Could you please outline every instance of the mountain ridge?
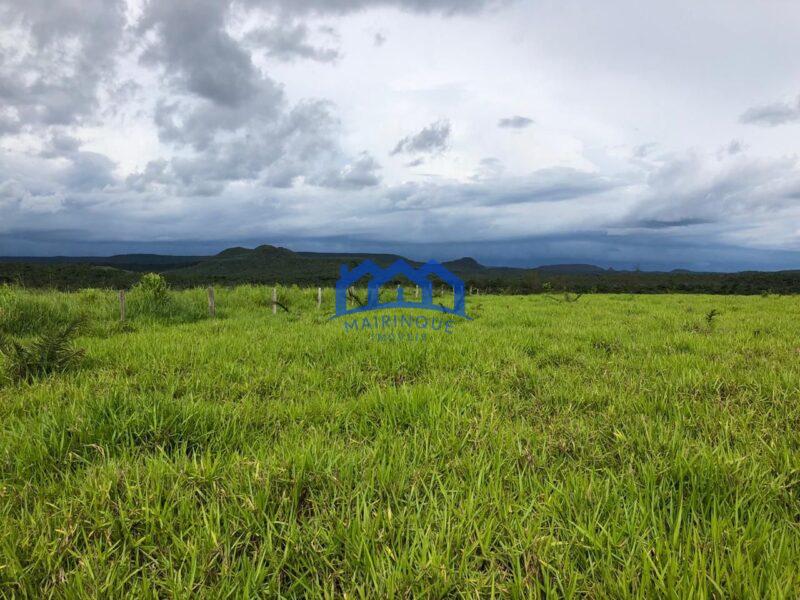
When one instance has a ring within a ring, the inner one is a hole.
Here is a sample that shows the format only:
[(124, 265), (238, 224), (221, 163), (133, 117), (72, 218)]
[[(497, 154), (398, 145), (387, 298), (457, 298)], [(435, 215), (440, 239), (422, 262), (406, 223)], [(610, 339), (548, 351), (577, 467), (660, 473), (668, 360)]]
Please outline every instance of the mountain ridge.
[[(384, 267), (399, 259), (405, 260), (410, 264), (419, 266), (425, 261), (416, 261), (399, 254), (363, 252), (323, 252), (295, 251), (279, 246), (262, 244), (253, 248), (233, 246), (215, 254), (203, 255), (182, 255), (147, 253), (129, 253), (104, 256), (0, 256), (0, 263), (79, 264), (119, 267), (137, 272), (149, 270), (178, 270), (217, 260), (272, 258), (334, 260), (358, 261), (369, 259)], [(532, 267), (517, 267), (501, 265), (484, 265), (471, 256), (438, 262), (454, 271), (469, 272), (478, 271), (504, 273), (537, 271), (541, 273), (560, 274), (594, 274), (635, 272), (622, 270), (608, 269), (589, 263), (560, 263), (542, 264)], [(680, 268), (669, 271), (642, 271), (646, 273), (692, 274), (701, 272)], [(758, 273), (771, 271), (741, 271)]]
[[(197, 256), (149, 254), (123, 254), (104, 257), (24, 257), (0, 258), (0, 283), (63, 289), (100, 288), (125, 289), (136, 283), (144, 272), (160, 272), (171, 285), (180, 288), (215, 285), (230, 286), (243, 284), (294, 285), (313, 287), (336, 285), (342, 263), (352, 268), (367, 258), (384, 268), (402, 258), (416, 268), (424, 263), (391, 253), (325, 252), (297, 252), (279, 246), (263, 244), (252, 249), (234, 245), (213, 255)], [(800, 271), (721, 273), (703, 273), (678, 270), (671, 272), (623, 271), (603, 268), (589, 263), (544, 264), (534, 268), (483, 265), (473, 257), (462, 257), (440, 262), (473, 289), (509, 293), (533, 293), (567, 289), (582, 292), (637, 293), (704, 293), (739, 294), (800, 293)]]

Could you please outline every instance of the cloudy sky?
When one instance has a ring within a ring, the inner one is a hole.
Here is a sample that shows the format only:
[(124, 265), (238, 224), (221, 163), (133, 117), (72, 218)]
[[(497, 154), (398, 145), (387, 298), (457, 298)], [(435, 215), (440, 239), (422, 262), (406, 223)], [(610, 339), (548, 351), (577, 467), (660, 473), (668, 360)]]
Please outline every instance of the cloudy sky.
[(211, 253), (232, 245), (280, 244), (297, 250), (396, 251), (420, 259), (473, 256), (488, 264), (532, 265), (560, 262), (585, 262), (621, 268), (718, 270), (800, 268), (800, 4), (793, 0), (609, 0), (153, 0), (0, 0), (0, 255), (103, 255), (122, 252)]

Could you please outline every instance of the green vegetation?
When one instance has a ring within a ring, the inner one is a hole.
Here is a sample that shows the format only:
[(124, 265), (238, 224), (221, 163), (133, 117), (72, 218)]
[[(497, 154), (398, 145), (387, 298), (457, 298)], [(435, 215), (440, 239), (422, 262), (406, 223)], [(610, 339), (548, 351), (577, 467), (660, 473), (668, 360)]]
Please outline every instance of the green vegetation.
[(82, 349), (75, 348), (73, 341), (79, 331), (80, 321), (76, 321), (65, 326), (51, 330), (39, 336), (27, 345), (14, 340), (8, 341), (0, 338), (0, 356), (5, 357), (7, 375), (13, 382), (29, 382), (41, 376), (62, 372), (74, 367), (78, 364), (84, 353)]
[[(325, 290), (324, 310), (316, 311), (316, 291), (283, 286), (278, 298), (290, 311), (271, 314), (271, 288), (248, 286), (217, 289), (217, 319), (207, 318), (205, 290), (167, 291), (152, 277), (129, 293), (130, 320), (120, 325), (115, 292), (94, 290), (69, 294), (0, 287), (0, 334), (27, 348), (79, 316), (83, 323), (70, 347), (85, 354), (77, 364), (22, 378), (5, 377), (0, 388), (0, 597), (480, 597), (797, 597), (800, 593), (800, 329), (798, 298), (773, 296), (597, 295), (470, 296), (467, 309), (475, 321), (459, 322), (453, 335), (435, 335), (427, 342), (376, 343), (329, 320), (333, 291)], [(0, 369), (11, 374), (15, 366), (4, 353)], [(146, 308), (158, 297), (167, 298), (159, 309)]]
[[(174, 288), (187, 288), (208, 285), (276, 284), (310, 286), (333, 286), (338, 278), (341, 264), (353, 266), (368, 258), (385, 267), (402, 256), (387, 254), (333, 254), (297, 252), (264, 244), (254, 249), (231, 248), (214, 256), (200, 257), (145, 255), (124, 255), (102, 258), (44, 258), (32, 263), (0, 259), (0, 283), (20, 284), (27, 287), (74, 290), (90, 287), (100, 288), (127, 289), (139, 281), (142, 273), (152, 271), (162, 274)], [(767, 293), (800, 294), (800, 271), (720, 273), (612, 271), (589, 265), (553, 265), (531, 269), (483, 266), (470, 257), (442, 263), (462, 279), (468, 287), (492, 294), (526, 294), (553, 291), (580, 293), (694, 293), (746, 295)]]

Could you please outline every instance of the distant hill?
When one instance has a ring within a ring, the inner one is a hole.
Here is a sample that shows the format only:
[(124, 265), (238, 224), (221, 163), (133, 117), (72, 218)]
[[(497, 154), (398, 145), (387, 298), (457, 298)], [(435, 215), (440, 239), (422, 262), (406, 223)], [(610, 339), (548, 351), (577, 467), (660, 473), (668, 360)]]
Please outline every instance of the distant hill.
[[(296, 252), (280, 247), (263, 245), (254, 249), (232, 248), (192, 265), (170, 270), (166, 276), (178, 283), (199, 278), (214, 282), (232, 283), (244, 281), (257, 283), (284, 282), (331, 285), (338, 279), (341, 264), (354, 266), (367, 259), (385, 268), (400, 258), (415, 266), (421, 266), (421, 262), (409, 260), (399, 255), (362, 253), (328, 253)], [(466, 257), (457, 260), (442, 263), (450, 270), (462, 276), (477, 273), (484, 273), (491, 268), (482, 265), (472, 258)]]
[(445, 267), (453, 271), (480, 271), (486, 268), (474, 259), (469, 257), (465, 257), (459, 259), (442, 263)]
[[(244, 283), (295, 283), (301, 285), (333, 285), (338, 278), (340, 265), (354, 266), (368, 258), (384, 268), (400, 258), (415, 266), (421, 266), (421, 262), (406, 259), (400, 255), (381, 253), (331, 253), (297, 252), (284, 248), (270, 245), (262, 245), (255, 248), (233, 247), (212, 256), (178, 256), (147, 254), (129, 254), (106, 257), (26, 257), (0, 258), (0, 281), (21, 281), (31, 285), (52, 285), (61, 288), (73, 280), (77, 273), (83, 273), (94, 285), (102, 285), (103, 278), (89, 271), (74, 268), (64, 271), (65, 265), (113, 268), (105, 276), (106, 280), (115, 284), (131, 278), (125, 273), (162, 272), (172, 284), (180, 286), (214, 283), (229, 285)], [(488, 282), (515, 281), (523, 278), (531, 269), (504, 267), (486, 267), (470, 256), (443, 262), (444, 266), (466, 280), (472, 280), (475, 285), (484, 285)], [(603, 273), (603, 269), (590, 265), (548, 265), (537, 270), (548, 274)]]
[[(126, 254), (107, 257), (0, 257), (0, 263), (79, 264), (116, 267), (121, 269), (140, 272), (150, 270), (200, 274), (201, 273), (222, 277), (226, 276), (234, 278), (241, 274), (260, 275), (283, 273), (287, 267), (299, 267), (303, 270), (329, 269), (335, 262), (334, 275), (338, 276), (338, 265), (343, 264), (356, 264), (368, 258), (383, 268), (401, 258), (418, 267), (422, 262), (410, 260), (400, 255), (383, 253), (337, 253), (295, 252), (285, 248), (269, 245), (262, 245), (253, 249), (233, 247), (211, 256), (182, 256), (147, 254)], [(463, 257), (455, 260), (443, 261), (443, 265), (452, 271), (461, 273), (484, 272), (503, 273), (527, 271), (531, 269), (508, 267), (487, 267), (470, 257)], [(565, 264), (536, 267), (538, 271), (545, 273), (604, 273), (606, 269), (590, 264)]]
[[(395, 254), (375, 253), (329, 253), (297, 252), (270, 244), (254, 248), (232, 247), (212, 256), (178, 256), (147, 254), (130, 254), (107, 257), (26, 257), (0, 258), (0, 283), (16, 283), (28, 286), (67, 289), (94, 287), (119, 289), (133, 285), (143, 272), (160, 272), (176, 287), (189, 287), (206, 285), (269, 284), (293, 284), (305, 286), (331, 286), (336, 283), (342, 263), (353, 267), (367, 258), (384, 267), (403, 257)], [(470, 256), (442, 263), (462, 279), (468, 287), (488, 292), (511, 293), (532, 293), (563, 290), (595, 292), (753, 294), (769, 292), (782, 293), (800, 293), (800, 271), (729, 273), (698, 273), (679, 270), (664, 272), (615, 271), (590, 264), (562, 264), (544, 265), (533, 269), (483, 265)], [(415, 267), (421, 262), (408, 260)]]
[[(253, 249), (231, 248), (191, 265), (169, 270), (165, 274), (169, 280), (181, 284), (188, 284), (200, 280), (210, 283), (216, 282), (225, 284), (248, 283), (268, 283), (283, 282), (307, 285), (314, 284), (326, 285), (338, 278), (339, 266), (343, 260), (310, 253), (297, 253), (285, 248), (268, 245), (263, 245)], [(360, 262), (353, 258), (352, 263)]]

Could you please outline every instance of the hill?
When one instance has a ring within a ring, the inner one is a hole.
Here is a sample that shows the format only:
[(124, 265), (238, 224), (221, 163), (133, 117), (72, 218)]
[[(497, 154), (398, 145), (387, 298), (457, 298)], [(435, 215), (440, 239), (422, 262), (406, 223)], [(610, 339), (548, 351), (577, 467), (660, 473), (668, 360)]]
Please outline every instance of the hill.
[[(240, 283), (272, 283), (285, 282), (303, 285), (330, 285), (337, 279), (342, 260), (329, 256), (310, 253), (297, 253), (285, 248), (268, 245), (261, 245), (254, 249), (236, 248), (229, 249), (192, 265), (166, 271), (165, 275), (170, 281), (180, 285), (201, 281), (209, 283), (233, 284)], [(360, 263), (360, 258), (351, 258), (345, 262)]]
[[(273, 245), (262, 245), (252, 249), (234, 246), (213, 256), (177, 256), (146, 254), (132, 254), (104, 257), (0, 258), (0, 283), (18, 283), (26, 286), (71, 289), (89, 287), (112, 288), (130, 287), (143, 272), (161, 272), (174, 287), (182, 288), (209, 285), (264, 284), (295, 284), (303, 286), (333, 286), (338, 278), (340, 265), (354, 266), (367, 258), (384, 267), (404, 256), (384, 253), (331, 253), (297, 252)], [(667, 272), (616, 271), (589, 264), (552, 264), (530, 269), (484, 265), (469, 256), (442, 263), (462, 279), (469, 288), (498, 293), (534, 293), (564, 290), (582, 292), (755, 294), (764, 293), (800, 293), (800, 271), (721, 273), (701, 273), (679, 270)], [(421, 262), (408, 260), (411, 265), (419, 266)]]

